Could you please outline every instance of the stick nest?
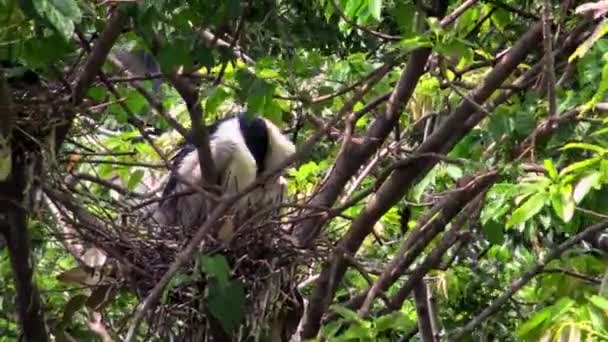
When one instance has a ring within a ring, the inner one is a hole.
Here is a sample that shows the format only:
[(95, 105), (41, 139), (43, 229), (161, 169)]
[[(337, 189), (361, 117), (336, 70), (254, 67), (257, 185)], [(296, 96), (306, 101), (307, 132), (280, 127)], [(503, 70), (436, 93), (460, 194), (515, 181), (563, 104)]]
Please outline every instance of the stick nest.
[[(311, 251), (295, 248), (285, 227), (284, 218), (273, 212), (263, 217), (257, 215), (255, 220), (245, 220), (230, 239), (222, 241), (212, 236), (207, 236), (192, 259), (173, 280), (165, 291), (161, 303), (149, 314), (148, 323), (150, 331), (163, 340), (172, 337), (201, 339), (210, 329), (214, 314), (209, 302), (213, 295), (209, 285), (216, 280), (203, 265), (212, 258), (217, 268), (218, 259), (226, 258), (219, 264), (227, 265), (230, 281), (243, 289), (243, 322), (236, 331), (241, 338), (266, 334), (270, 323), (291, 310), (301, 310), (302, 300), (296, 289), (297, 284), (301, 282), (307, 268), (319, 256)], [(114, 288), (129, 288), (142, 300), (148, 295), (196, 232), (196, 227), (185, 232), (182, 228), (170, 227), (162, 228), (131, 224), (118, 225), (109, 223), (97, 226), (78, 225), (77, 234), (79, 239), (103, 251), (111, 261), (105, 263), (104, 272), (113, 279)]]

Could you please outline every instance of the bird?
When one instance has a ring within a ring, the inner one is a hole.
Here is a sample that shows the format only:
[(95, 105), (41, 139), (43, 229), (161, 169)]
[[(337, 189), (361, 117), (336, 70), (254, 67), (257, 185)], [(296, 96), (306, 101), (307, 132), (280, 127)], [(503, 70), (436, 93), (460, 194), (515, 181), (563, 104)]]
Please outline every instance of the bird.
[[(275, 169), (297, 151), (294, 145), (271, 120), (246, 112), (241, 112), (218, 120), (208, 127), (211, 156), (213, 160), (217, 178), (205, 183), (219, 186), (223, 194), (234, 194), (254, 183), (263, 172)], [(191, 184), (201, 186), (203, 181), (196, 147), (187, 138), (172, 161), (172, 169), (162, 193), (162, 198), (154, 210), (152, 217), (155, 223), (165, 226), (174, 226), (191, 227), (202, 224), (209, 213), (208, 195), (195, 189)], [(281, 201), (286, 191), (286, 181), (279, 175), (271, 178), (262, 185), (246, 195), (233, 205), (235, 217), (242, 217), (261, 208), (266, 208)], [(180, 182), (185, 179), (188, 183)]]

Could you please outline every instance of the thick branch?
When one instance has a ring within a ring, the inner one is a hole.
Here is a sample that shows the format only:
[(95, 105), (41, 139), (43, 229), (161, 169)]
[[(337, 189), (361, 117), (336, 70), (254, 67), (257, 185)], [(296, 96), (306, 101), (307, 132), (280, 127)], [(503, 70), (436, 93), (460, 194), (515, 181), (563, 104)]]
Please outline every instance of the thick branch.
[(434, 313), (429, 296), (428, 286), (422, 279), (416, 282), (414, 289), (414, 295), (413, 295), (418, 318), (418, 325), (422, 341), (427, 341), (432, 342), (439, 341), (438, 336), (438, 332), (434, 323), (435, 319), (433, 317)]
[(34, 160), (25, 157), (25, 153), (13, 145), (12, 130), (14, 126), (16, 116), (12, 109), (11, 93), (4, 77), (4, 71), (0, 68), (0, 124), (0, 176), (0, 232), (4, 237), (7, 246), (17, 294), (17, 308), (22, 331), (27, 341), (49, 341), (46, 329), (39, 291), (33, 281), (34, 272), (27, 216), (33, 195), (33, 190), (27, 190), (33, 181)]
[[(438, 162), (429, 158), (415, 164), (411, 164), (397, 170), (385, 181), (375, 195), (367, 204), (361, 215), (354, 220), (351, 227), (344, 238), (340, 242), (332, 262), (324, 267), (311, 301), (302, 338), (311, 338), (315, 336), (320, 326), (321, 317), (331, 302), (336, 287), (346, 270), (346, 265), (341, 253), (355, 253), (378, 219), (406, 193), (414, 182), (419, 179)], [(537, 45), (542, 32), (542, 25), (538, 22), (517, 42), (488, 75), (480, 86), (468, 97), (477, 103), (483, 103), (506, 79), (524, 59), (529, 52)], [(441, 127), (420, 146), (416, 152), (421, 153), (447, 153), (475, 125), (464, 124), (469, 116), (476, 112), (476, 108), (469, 100), (464, 100), (460, 105), (446, 120)]]
[(98, 73), (101, 69), (110, 51), (120, 34), (127, 19), (127, 15), (125, 9), (119, 6), (115, 10), (108, 22), (106, 28), (97, 41), (85, 64), (83, 69), (75, 83), (72, 94), (72, 101), (75, 106), (81, 103), (88, 88), (94, 81)]

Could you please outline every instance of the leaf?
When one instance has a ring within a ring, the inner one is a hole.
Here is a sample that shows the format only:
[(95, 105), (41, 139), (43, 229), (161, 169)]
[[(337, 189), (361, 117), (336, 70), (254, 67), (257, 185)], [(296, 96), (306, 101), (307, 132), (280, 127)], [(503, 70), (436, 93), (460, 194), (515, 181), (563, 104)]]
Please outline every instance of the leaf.
[(588, 305), (590, 306), (586, 306), (587, 309), (589, 314), (592, 325), (596, 330), (601, 330), (605, 329), (606, 325), (606, 318), (600, 314), (600, 310), (599, 310), (593, 306)]
[(582, 57), (587, 53), (592, 46), (608, 32), (608, 20), (604, 19), (596, 28), (592, 34), (592, 35), (587, 38), (571, 55), (567, 61), (571, 64), (574, 59)]
[(504, 234), (504, 225), (494, 220), (490, 220), (482, 226), (484, 234), (488, 240), (493, 244), (500, 245), (505, 241)]
[(358, 314), (354, 311), (346, 307), (341, 305), (335, 304), (336, 305), (332, 305), (332, 311), (336, 312), (338, 314), (349, 322), (357, 323), (362, 323), (364, 322)]
[(524, 337), (528, 335), (541, 325), (546, 319), (550, 317), (552, 311), (550, 307), (546, 307), (536, 313), (527, 321), (521, 325), (517, 330), (517, 334), (520, 338)]
[(33, 3), (34, 8), (44, 23), (55, 29), (66, 41), (69, 41), (74, 30), (74, 21), (67, 17), (58, 9), (53, 1), (41, 0), (34, 0)]
[(403, 37), (407, 38), (411, 38), (414, 33), (414, 16), (410, 15), (417, 9), (414, 5), (408, 2), (397, 2), (394, 9), (390, 13), (395, 19), (398, 25)]
[(562, 149), (563, 150), (576, 149), (580, 149), (587, 150), (595, 152), (599, 154), (605, 154), (607, 150), (604, 148), (600, 146), (587, 143), (570, 143), (565, 145)]
[(77, 23), (81, 21), (81, 12), (76, 2), (72, 0), (51, 0), (54, 6), (66, 17)]
[(12, 154), (11, 145), (9, 141), (2, 135), (0, 135), (0, 182), (4, 181), (10, 176), (12, 168)]
[(563, 221), (567, 223), (572, 219), (574, 212), (575, 208), (575, 204), (573, 200), (571, 195), (572, 189), (571, 185), (567, 185), (559, 187), (556, 186), (552, 188), (551, 195), (551, 203), (553, 208), (556, 213)]
[(546, 169), (548, 173), (550, 178), (554, 180), (557, 179), (558, 175), (558, 173), (551, 159), (545, 159), (544, 162), (545, 169)]
[(207, 256), (204, 255), (199, 258), (199, 266), (202, 272), (211, 278), (216, 279), (221, 287), (226, 286), (229, 282), (230, 268), (226, 259), (223, 255)]
[(507, 228), (514, 226), (521, 223), (525, 222), (542, 210), (543, 206), (544, 206), (547, 199), (547, 192), (542, 192), (536, 194), (532, 196), (517, 209), (513, 213), (509, 219), (507, 223)]
[(127, 185), (128, 189), (132, 192), (136, 187), (140, 183), (144, 176), (144, 171), (140, 169), (138, 169), (130, 175)]
[(378, 21), (380, 21), (382, 8), (383, 0), (368, 0), (368, 7), (369, 11), (373, 18), (377, 20)]
[(601, 176), (601, 172), (597, 171), (586, 176), (579, 180), (574, 189), (573, 194), (573, 199), (576, 204), (580, 203), (589, 192), (592, 188), (597, 186), (600, 184)]
[(574, 171), (576, 171), (582, 169), (586, 169), (602, 160), (601, 157), (594, 157), (582, 161), (576, 162), (566, 167), (560, 171), (560, 175), (565, 175)]
[(608, 315), (608, 300), (604, 297), (596, 295), (593, 295), (588, 298), (589, 301), (597, 307), (604, 311), (604, 314)]
[(236, 282), (231, 282), (221, 287), (218, 281), (214, 281), (210, 283), (208, 291), (207, 302), (209, 309), (213, 316), (219, 320), (227, 334), (231, 334), (238, 325), (242, 322), (244, 315), (245, 293), (243, 286)]
[(387, 330), (398, 329), (403, 326), (405, 318), (403, 313), (399, 311), (390, 314), (384, 315), (374, 320), (375, 330), (378, 332), (382, 332)]

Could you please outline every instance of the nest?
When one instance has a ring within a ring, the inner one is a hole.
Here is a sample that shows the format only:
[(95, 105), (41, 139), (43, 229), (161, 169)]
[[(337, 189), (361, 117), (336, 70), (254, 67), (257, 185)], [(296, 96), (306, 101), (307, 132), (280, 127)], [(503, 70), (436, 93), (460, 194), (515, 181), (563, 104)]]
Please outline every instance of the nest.
[[(234, 334), (241, 340), (268, 335), (271, 323), (293, 314), (301, 315), (302, 300), (295, 286), (302, 281), (306, 269), (318, 256), (307, 250), (295, 248), (285, 227), (285, 217), (274, 212), (239, 222), (238, 228), (231, 238), (223, 241), (211, 235), (207, 236), (202, 243), (198, 252), (173, 280), (166, 291), (161, 302), (153, 311), (149, 312), (147, 321), (150, 338), (200, 341), (209, 339), (210, 331), (218, 330), (218, 322), (207, 302), (213, 295), (210, 291), (210, 282), (213, 278), (201, 271), (203, 258), (213, 258), (226, 261), (229, 269), (230, 282), (243, 290), (243, 318)], [(148, 225), (123, 222), (120, 227), (109, 222), (104, 225), (78, 225), (76, 232), (78, 239), (103, 251), (110, 258), (102, 266), (104, 276), (111, 278), (115, 294), (117, 288), (128, 288), (142, 300), (148, 295), (196, 232), (196, 228), (185, 231), (176, 227), (152, 227)], [(98, 287), (108, 286), (108, 279)], [(292, 322), (291, 330), (288, 334), (292, 334), (295, 327)]]
[[(243, 315), (235, 334), (240, 341), (269, 335), (268, 331), (275, 322), (294, 313), (301, 314), (302, 300), (296, 289), (306, 268), (318, 257), (309, 250), (296, 249), (285, 228), (284, 217), (275, 211), (234, 225), (239, 228), (229, 240), (220, 240), (211, 235), (205, 238), (197, 254), (174, 279), (160, 302), (148, 315), (147, 321), (148, 340), (215, 340), (212, 331), (217, 331), (218, 320), (209, 309), (208, 304), (212, 279), (200, 269), (203, 257), (222, 256), (228, 265), (230, 282), (240, 286), (244, 295)], [(64, 171), (51, 168), (49, 179), (43, 179), (51, 219), (59, 223), (50, 225), (53, 233), (80, 262), (82, 266), (61, 275), (72, 283), (76, 278), (93, 289), (86, 304), (98, 312), (111, 303), (121, 289), (128, 289), (142, 301), (159, 281), (196, 231), (196, 227), (185, 231), (175, 227), (155, 227), (128, 219), (121, 221), (127, 214), (124, 209), (114, 203), (96, 198), (89, 193), (79, 192), (74, 184), (67, 184)], [(69, 95), (61, 85), (14, 85), (13, 96), (17, 117), (17, 124), (27, 137), (53, 137), (53, 128), (66, 123), (75, 111), (69, 101)], [(92, 210), (85, 210), (78, 202), (91, 205)], [(87, 278), (73, 275), (87, 272)], [(92, 262), (87, 255), (94, 255)], [(39, 146), (37, 140), (32, 146)]]

